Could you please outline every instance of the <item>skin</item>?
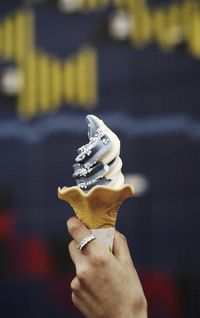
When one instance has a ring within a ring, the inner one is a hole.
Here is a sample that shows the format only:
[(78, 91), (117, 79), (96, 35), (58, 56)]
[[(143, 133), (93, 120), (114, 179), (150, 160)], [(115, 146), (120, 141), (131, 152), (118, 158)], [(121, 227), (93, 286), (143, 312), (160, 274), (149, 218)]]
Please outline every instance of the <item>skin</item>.
[(116, 231), (114, 241), (113, 254), (110, 252), (95, 239), (85, 246), (81, 252), (77, 248), (77, 244), (92, 232), (87, 228), (77, 218), (73, 217), (68, 220), (67, 224), (68, 230), (73, 239), (69, 245), (69, 252), (76, 269), (76, 277), (71, 281), (72, 296), (72, 300), (74, 304), (86, 318), (147, 318), (147, 304), (141, 284), (131, 258), (126, 238), (120, 233)]

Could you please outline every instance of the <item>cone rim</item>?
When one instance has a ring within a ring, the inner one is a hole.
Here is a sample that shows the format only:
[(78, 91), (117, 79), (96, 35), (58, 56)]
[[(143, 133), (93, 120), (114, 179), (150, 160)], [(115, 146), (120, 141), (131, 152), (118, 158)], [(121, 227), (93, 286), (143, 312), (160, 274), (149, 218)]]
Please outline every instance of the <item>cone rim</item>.
[(68, 186), (60, 187), (58, 187), (58, 197), (59, 197), (68, 192), (74, 191), (78, 191), (80, 195), (84, 196), (85, 197), (89, 197), (95, 192), (99, 189), (104, 190), (110, 192), (115, 192), (113, 193), (119, 192), (125, 189), (129, 189), (130, 193), (132, 193), (133, 196), (134, 194), (134, 189), (132, 185), (128, 184), (123, 184), (123, 185), (117, 188), (111, 188), (107, 186), (99, 185), (94, 186), (94, 187), (87, 192), (85, 192), (80, 188), (77, 186), (66, 187)]

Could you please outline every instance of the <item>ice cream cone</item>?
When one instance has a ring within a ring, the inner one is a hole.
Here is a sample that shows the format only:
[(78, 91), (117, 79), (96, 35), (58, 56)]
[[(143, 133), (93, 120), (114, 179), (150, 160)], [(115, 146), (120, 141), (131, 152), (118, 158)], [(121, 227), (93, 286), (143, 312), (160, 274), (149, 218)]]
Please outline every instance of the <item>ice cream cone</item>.
[(63, 200), (71, 205), (78, 219), (80, 219), (87, 227), (91, 229), (95, 229), (115, 227), (117, 216), (118, 211), (121, 205), (125, 199), (132, 196), (134, 192), (132, 186), (125, 184), (118, 189), (114, 189), (104, 186), (98, 185), (94, 187), (87, 193), (82, 190), (77, 186), (58, 188), (58, 195), (59, 199)]

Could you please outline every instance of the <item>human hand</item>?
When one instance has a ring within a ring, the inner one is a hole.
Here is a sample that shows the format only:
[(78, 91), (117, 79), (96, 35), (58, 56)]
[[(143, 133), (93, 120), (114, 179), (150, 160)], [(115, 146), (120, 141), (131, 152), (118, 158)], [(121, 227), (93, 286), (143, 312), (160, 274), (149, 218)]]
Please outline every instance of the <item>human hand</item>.
[(147, 306), (146, 301), (141, 284), (131, 258), (126, 238), (116, 230), (113, 249), (113, 254), (96, 240), (92, 241), (85, 246), (81, 252), (77, 248), (77, 244), (92, 233), (76, 217), (72, 217), (67, 221), (68, 230), (73, 239), (69, 245), (69, 252), (76, 268), (76, 277), (71, 281), (72, 296), (72, 300), (75, 305), (85, 317), (90, 318), (147, 318)]

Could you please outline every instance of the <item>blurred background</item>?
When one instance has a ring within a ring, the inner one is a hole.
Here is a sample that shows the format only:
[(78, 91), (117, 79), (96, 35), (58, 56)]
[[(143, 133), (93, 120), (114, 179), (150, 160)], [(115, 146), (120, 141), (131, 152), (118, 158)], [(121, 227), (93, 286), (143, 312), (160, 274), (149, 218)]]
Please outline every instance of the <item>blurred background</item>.
[(0, 309), (0, 317), (31, 318), (77, 318), (82, 316), (72, 307), (69, 284), (74, 275), (74, 268), (66, 249), (70, 239), (66, 230), (66, 220), (74, 214), (70, 207), (57, 199), (57, 186), (73, 185), (72, 168), (77, 148), (87, 142), (87, 127), (84, 120), (86, 114), (91, 113), (101, 117), (109, 127), (115, 131), (121, 140), (121, 154), (126, 180), (134, 185), (136, 194), (134, 198), (127, 200), (120, 209), (117, 228), (127, 236), (133, 258), (143, 284), (149, 307), (149, 318), (200, 318), (200, 247), (199, 213), (200, 197), (199, 165), (200, 160), (200, 4), (198, 0), (28, 0), (6, 0), (0, 2)]

